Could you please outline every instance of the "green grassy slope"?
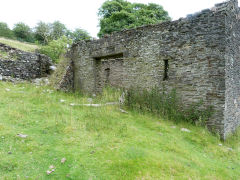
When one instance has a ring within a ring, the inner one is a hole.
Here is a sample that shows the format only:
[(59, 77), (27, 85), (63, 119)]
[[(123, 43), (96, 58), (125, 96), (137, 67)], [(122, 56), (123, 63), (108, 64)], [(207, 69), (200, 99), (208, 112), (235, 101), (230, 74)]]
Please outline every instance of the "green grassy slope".
[(38, 46), (37, 45), (24, 42), (16, 41), (18, 40), (13, 40), (1, 37), (0, 38), (0, 43), (2, 43), (12, 47), (15, 48), (22, 50), (22, 51), (33, 52), (37, 49), (38, 49)]
[[(87, 98), (74, 94), (66, 94), (50, 90), (46, 87), (36, 87), (30, 84), (23, 84), (15, 85), (8, 83), (0, 82), (0, 179), (87, 179), (192, 179), (240, 179), (240, 144), (239, 140), (240, 134), (234, 136), (225, 143), (221, 142), (217, 137), (212, 135), (204, 128), (182, 123), (178, 124), (147, 114), (141, 114), (131, 111), (127, 114), (121, 113), (116, 105), (99, 107), (70, 106), (70, 103), (80, 104), (87, 103)], [(111, 96), (106, 93), (103, 100), (96, 98), (93, 102), (112, 101), (118, 96), (110, 92)], [(51, 164), (56, 170), (49, 175), (45, 174)], [(27, 138), (17, 137), (18, 133), (27, 134)], [(191, 132), (182, 132), (180, 128), (189, 128)], [(66, 158), (66, 163), (61, 163), (61, 158)], [(62, 98), (66, 102), (59, 102)]]

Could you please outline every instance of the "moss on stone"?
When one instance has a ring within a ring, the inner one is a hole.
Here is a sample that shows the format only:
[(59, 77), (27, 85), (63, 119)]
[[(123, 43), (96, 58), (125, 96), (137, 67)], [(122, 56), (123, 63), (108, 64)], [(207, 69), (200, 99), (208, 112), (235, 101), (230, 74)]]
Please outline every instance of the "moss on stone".
[(0, 51), (0, 59), (7, 60), (17, 60), (17, 55), (15, 54), (11, 54), (8, 52), (1, 50)]

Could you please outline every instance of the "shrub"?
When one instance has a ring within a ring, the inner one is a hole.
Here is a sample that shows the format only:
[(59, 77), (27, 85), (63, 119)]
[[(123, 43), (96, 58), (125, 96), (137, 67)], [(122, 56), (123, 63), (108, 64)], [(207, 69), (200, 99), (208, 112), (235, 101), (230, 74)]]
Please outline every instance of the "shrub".
[(212, 116), (213, 110), (211, 106), (204, 108), (203, 105), (203, 101), (199, 101), (198, 103), (194, 103), (188, 107), (184, 107), (180, 100), (180, 99), (177, 95), (176, 90), (172, 90), (170, 93), (166, 93), (163, 89), (162, 91), (157, 88), (153, 88), (153, 89), (149, 91), (145, 90), (139, 90), (135, 88), (132, 88), (127, 91), (125, 105), (132, 109), (138, 110), (142, 112), (152, 112), (166, 118), (173, 120), (177, 122), (182, 121), (186, 121), (192, 123), (204, 125), (207, 120)]
[(53, 62), (57, 63), (62, 55), (64, 55), (67, 51), (68, 47), (72, 44), (72, 40), (67, 38), (66, 36), (62, 36), (62, 37), (56, 40), (54, 40), (50, 41), (48, 45), (44, 46), (42, 46), (39, 51), (39, 52), (48, 56), (53, 60)]

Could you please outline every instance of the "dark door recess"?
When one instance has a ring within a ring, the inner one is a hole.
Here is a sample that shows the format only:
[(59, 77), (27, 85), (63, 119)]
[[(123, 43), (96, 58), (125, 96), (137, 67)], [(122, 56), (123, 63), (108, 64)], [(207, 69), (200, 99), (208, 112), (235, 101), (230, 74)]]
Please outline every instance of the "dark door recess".
[(97, 92), (101, 92), (104, 87), (104, 86), (108, 86), (121, 87), (122, 82), (123, 66), (123, 54), (121, 53), (117, 54), (109, 55), (106, 56), (94, 57), (96, 63), (95, 64), (95, 87)]

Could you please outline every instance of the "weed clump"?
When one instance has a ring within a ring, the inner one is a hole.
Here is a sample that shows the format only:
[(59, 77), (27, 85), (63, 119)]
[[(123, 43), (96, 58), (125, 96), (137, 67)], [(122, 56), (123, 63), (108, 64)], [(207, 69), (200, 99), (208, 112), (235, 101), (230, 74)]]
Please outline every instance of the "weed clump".
[(172, 120), (176, 122), (181, 122), (183, 121), (195, 124), (205, 125), (213, 113), (213, 109), (211, 106), (205, 107), (203, 105), (203, 100), (185, 107), (178, 96), (175, 89), (171, 90), (168, 94), (165, 90), (161, 90), (156, 87), (150, 90), (140, 90), (136, 88), (130, 88), (127, 92), (126, 97), (125, 104), (128, 108), (140, 111), (141, 112), (150, 112), (161, 116), (168, 119)]

